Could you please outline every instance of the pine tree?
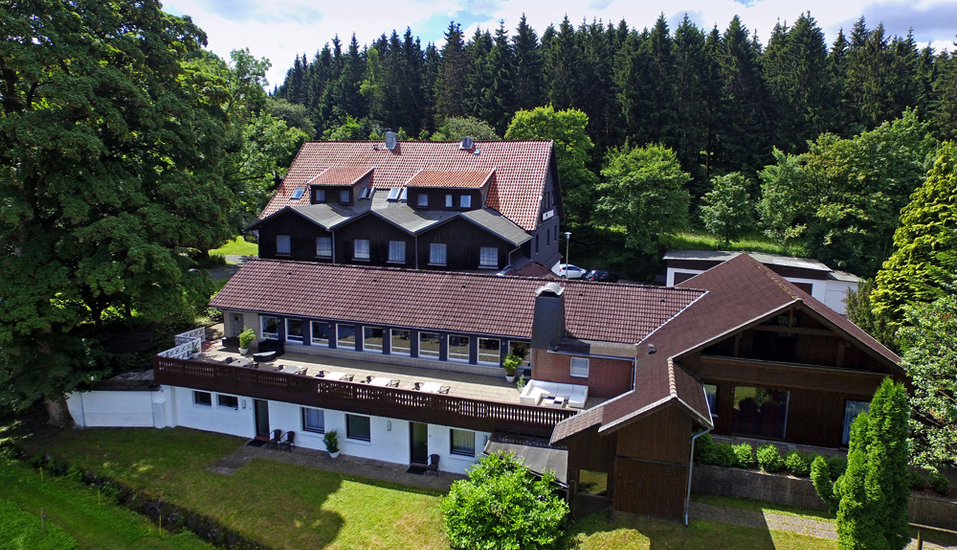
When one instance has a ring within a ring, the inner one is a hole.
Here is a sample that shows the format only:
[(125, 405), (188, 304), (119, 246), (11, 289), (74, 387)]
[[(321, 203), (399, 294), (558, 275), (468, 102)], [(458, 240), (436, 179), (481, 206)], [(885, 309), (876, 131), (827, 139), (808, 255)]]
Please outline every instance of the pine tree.
[(512, 39), (515, 56), (514, 74), (515, 78), (515, 110), (529, 110), (544, 105), (544, 60), (542, 50), (535, 32), (527, 23), (526, 17), (523, 13), (517, 28), (517, 33)]
[(558, 110), (562, 110), (579, 107), (577, 101), (583, 85), (583, 67), (582, 54), (578, 35), (566, 16), (560, 25), (558, 31), (548, 42), (548, 46), (543, 48), (545, 61), (544, 67), (545, 85), (549, 102)]
[(435, 86), (435, 96), (436, 122), (439, 123), (448, 117), (453, 116), (459, 117), (464, 115), (464, 102), (466, 94), (467, 69), (468, 65), (460, 25), (452, 21), (445, 34), (446, 42), (441, 51), (441, 62)]

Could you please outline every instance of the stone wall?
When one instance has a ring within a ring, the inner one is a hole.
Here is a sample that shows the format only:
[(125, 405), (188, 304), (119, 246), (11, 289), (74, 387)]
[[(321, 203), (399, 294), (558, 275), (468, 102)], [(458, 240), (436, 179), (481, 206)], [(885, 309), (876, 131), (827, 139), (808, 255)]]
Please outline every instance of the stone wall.
[[(826, 510), (827, 506), (818, 496), (810, 479), (780, 474), (769, 474), (759, 471), (694, 464), (692, 486), (693, 492), (745, 498), (777, 504), (819, 510)], [(913, 494), (910, 500), (909, 517), (910, 523), (951, 530), (957, 530), (957, 502), (940, 498)]]

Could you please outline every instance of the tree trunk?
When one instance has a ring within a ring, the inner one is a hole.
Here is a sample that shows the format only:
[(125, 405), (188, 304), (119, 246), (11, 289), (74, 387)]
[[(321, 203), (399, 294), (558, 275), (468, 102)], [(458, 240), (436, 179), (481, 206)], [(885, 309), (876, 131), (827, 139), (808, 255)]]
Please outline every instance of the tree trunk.
[(76, 422), (72, 416), (67, 405), (65, 395), (61, 394), (55, 397), (44, 396), (44, 404), (47, 410), (49, 417), (49, 423), (54, 426), (61, 428), (72, 428), (76, 426)]

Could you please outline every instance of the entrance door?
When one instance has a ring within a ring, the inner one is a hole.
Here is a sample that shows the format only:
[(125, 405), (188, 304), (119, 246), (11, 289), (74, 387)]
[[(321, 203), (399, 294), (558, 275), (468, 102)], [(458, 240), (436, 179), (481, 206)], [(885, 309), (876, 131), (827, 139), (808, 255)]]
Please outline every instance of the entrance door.
[(230, 313), (229, 334), (230, 337), (238, 337), (240, 333), (243, 329), (244, 319), (244, 315), (240, 313)]
[(420, 423), (410, 423), (410, 445), (411, 453), (410, 462), (418, 464), (427, 464), (429, 455), (428, 444), (428, 425)]
[(268, 402), (263, 400), (253, 399), (256, 428), (256, 435), (269, 437), (269, 425)]

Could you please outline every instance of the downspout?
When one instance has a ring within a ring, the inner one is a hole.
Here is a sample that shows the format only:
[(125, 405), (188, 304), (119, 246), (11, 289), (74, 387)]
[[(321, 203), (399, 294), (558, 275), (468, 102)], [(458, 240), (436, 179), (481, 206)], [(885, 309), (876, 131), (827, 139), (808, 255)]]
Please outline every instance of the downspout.
[(332, 264), (336, 264), (336, 241), (335, 237), (336, 235), (335, 231), (330, 231), (332, 239)]
[(686, 498), (684, 523), (687, 527), (689, 521), (690, 498), (692, 478), (695, 441), (698, 437), (710, 432), (712, 428), (708, 428), (692, 436), (691, 441), (691, 449), (689, 461), (689, 468)]
[(415, 265), (415, 269), (419, 269), (419, 259), (418, 238), (418, 234), (414, 234)]

